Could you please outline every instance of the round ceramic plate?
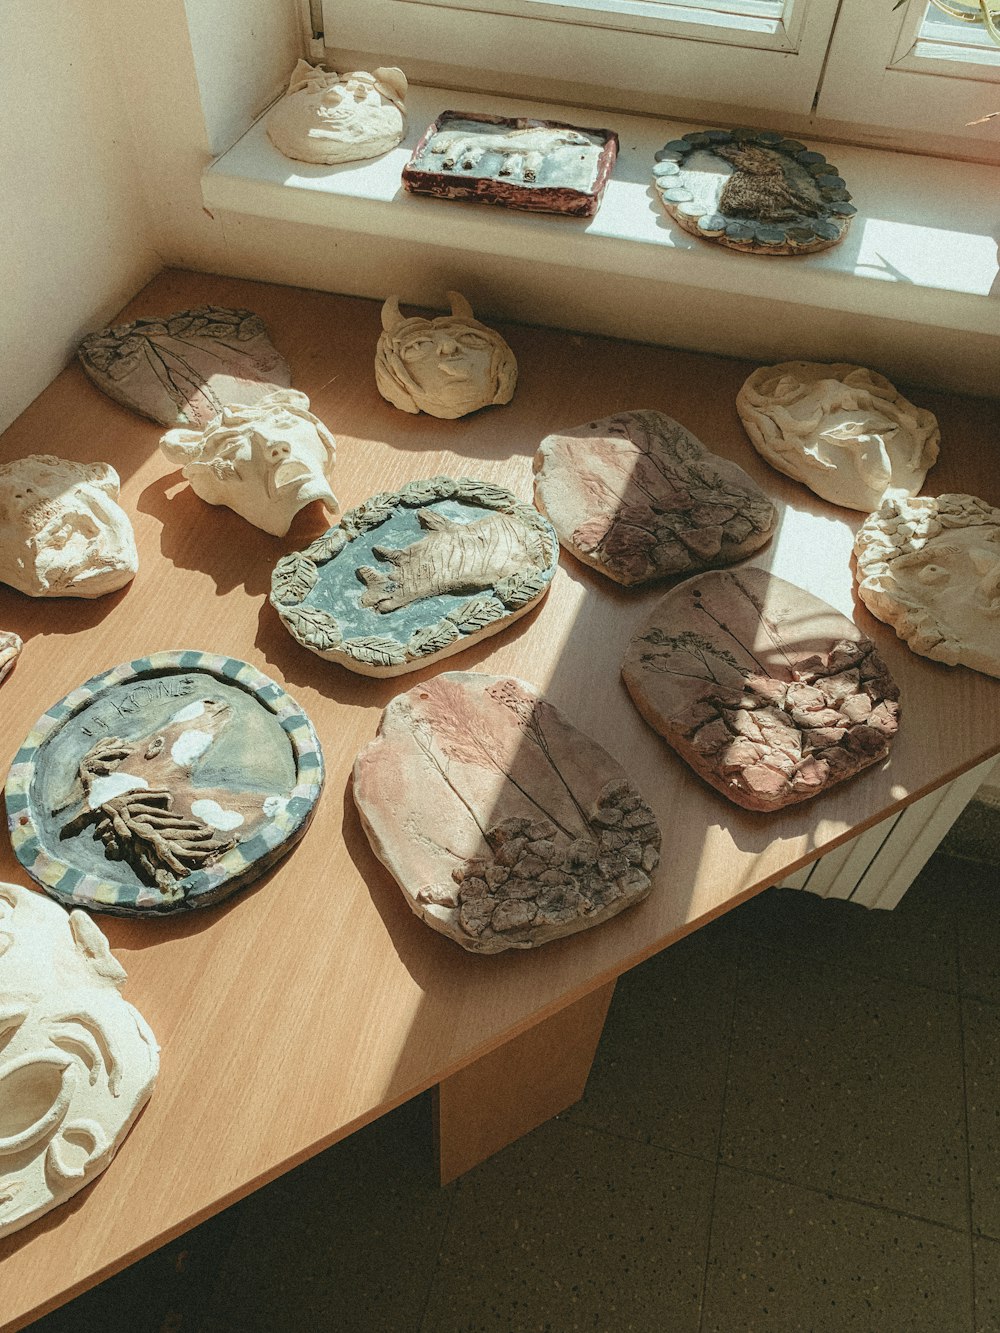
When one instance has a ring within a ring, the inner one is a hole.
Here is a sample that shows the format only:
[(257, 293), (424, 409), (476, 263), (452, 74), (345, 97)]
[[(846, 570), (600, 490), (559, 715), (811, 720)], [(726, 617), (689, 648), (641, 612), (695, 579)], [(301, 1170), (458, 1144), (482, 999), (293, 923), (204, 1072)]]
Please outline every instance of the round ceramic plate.
[(823, 155), (777, 131), (739, 129), (695, 131), (669, 142), (654, 155), (653, 183), (666, 212), (686, 232), (750, 254), (788, 255), (815, 252), (837, 244), (846, 234), (855, 209), (844, 181)]
[(24, 868), (47, 892), (66, 905), (129, 915), (160, 914), (210, 905), (244, 887), (270, 868), (305, 833), (323, 784), (323, 760), (318, 738), (308, 718), (282, 687), (243, 661), (196, 651), (170, 651), (122, 664), (88, 681), (54, 705), (38, 720), (14, 759), (6, 784), (7, 817), (14, 851)]

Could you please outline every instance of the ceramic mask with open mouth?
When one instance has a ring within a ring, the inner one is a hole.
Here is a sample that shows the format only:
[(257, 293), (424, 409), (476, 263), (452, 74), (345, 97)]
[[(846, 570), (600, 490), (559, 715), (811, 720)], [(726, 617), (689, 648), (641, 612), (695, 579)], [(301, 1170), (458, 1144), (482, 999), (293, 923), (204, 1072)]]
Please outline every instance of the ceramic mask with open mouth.
[(131, 522), (117, 503), (120, 481), (114, 469), (105, 463), (86, 464), (47, 455), (29, 455), (0, 465), (0, 581), (32, 596), (70, 596), (92, 598), (120, 588), (133, 579), (139, 564)]
[(70, 1197), (105, 1169), (153, 1090), (158, 1071), (158, 1045), (144, 1018), (118, 994), (127, 974), (111, 953), (103, 933), (83, 911), (68, 912), (42, 894), (0, 882), (0, 1236), (12, 1232)]
[(261, 529), (276, 536), (285, 536), (296, 514), (305, 506), (319, 499), (331, 510), (338, 505), (329, 483), (336, 455), (336, 441), (320, 420), (309, 411), (309, 397), (294, 390), (278, 390), (252, 406), (227, 407), (202, 430), (175, 429), (162, 436), (160, 447), (169, 460), (183, 464), (183, 473), (198, 496), (210, 504), (225, 505)]

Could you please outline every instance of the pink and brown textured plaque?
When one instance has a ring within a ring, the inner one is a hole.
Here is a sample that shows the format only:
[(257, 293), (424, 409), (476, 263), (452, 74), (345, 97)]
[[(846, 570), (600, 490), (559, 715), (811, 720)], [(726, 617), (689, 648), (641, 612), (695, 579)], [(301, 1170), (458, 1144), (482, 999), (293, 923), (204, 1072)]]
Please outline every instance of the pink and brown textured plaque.
[(249, 310), (204, 306), (163, 317), (145, 317), (87, 335), (80, 344), (77, 355), (87, 376), (104, 392), (124, 406), (167, 427), (204, 427), (228, 405), (256, 403), (267, 394), (290, 385), (289, 366), (271, 343), (261, 318)]
[(577, 216), (592, 216), (597, 210), (617, 155), (618, 139), (614, 131), (573, 126), (551, 121), (445, 110), (429, 125), (401, 174), (407, 191), (445, 198), (494, 204), (509, 208)]
[(899, 719), (898, 689), (870, 639), (842, 614), (806, 591), (758, 568), (713, 572), (692, 577), (662, 598), (629, 644), (622, 675), (639, 711), (699, 775), (739, 806), (756, 811), (775, 810), (810, 798), (887, 756)]
[(377, 737), (360, 753), (354, 768), (354, 798), (374, 852), (398, 882), (410, 907), (430, 926), (476, 954), (530, 948), (600, 923), (646, 896), (659, 859), (660, 831), (652, 811), (619, 764), (523, 680), (455, 671), (425, 681), (392, 700), (383, 713)]
[(669, 576), (735, 563), (767, 543), (777, 520), (774, 506), (740, 466), (710, 453), (688, 430), (664, 413), (653, 410), (627, 411), (544, 438), (534, 460), (536, 502), (552, 521), (562, 545), (579, 559), (621, 584), (634, 585)]

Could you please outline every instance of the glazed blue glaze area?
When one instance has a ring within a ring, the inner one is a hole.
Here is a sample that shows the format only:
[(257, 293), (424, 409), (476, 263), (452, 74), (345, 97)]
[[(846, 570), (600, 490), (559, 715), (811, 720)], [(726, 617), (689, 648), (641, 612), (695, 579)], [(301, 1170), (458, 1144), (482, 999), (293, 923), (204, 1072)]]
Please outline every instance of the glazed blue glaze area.
[[(144, 883), (126, 861), (109, 859), (91, 824), (71, 836), (61, 837), (64, 827), (86, 807), (78, 770), (81, 760), (98, 742), (112, 738), (133, 742), (155, 737), (181, 710), (206, 700), (225, 705), (228, 713), (217, 713), (211, 725), (194, 716), (189, 727), (210, 730), (214, 740), (192, 767), (179, 770), (183, 783), (207, 792), (260, 793), (262, 803), (267, 796), (288, 797), (298, 781), (294, 751), (280, 720), (243, 687), (203, 671), (191, 670), (141, 676), (103, 690), (44, 740), (35, 754), (28, 804), (40, 842), (50, 855), (84, 872), (139, 890)], [(137, 746), (138, 759), (125, 760), (118, 771), (141, 773), (142, 750)]]
[[(360, 605), (366, 587), (355, 572), (360, 566), (370, 566), (393, 578), (394, 566), (376, 556), (373, 548), (398, 549), (408, 547), (431, 534), (419, 523), (416, 510), (400, 506), (386, 522), (350, 541), (336, 557), (318, 567), (319, 579), (302, 604), (323, 609), (335, 617), (345, 638), (390, 635), (404, 644), (415, 630), (434, 624), (451, 612), (465, 605), (474, 596), (491, 594), (490, 587), (473, 588), (457, 593), (436, 594), (387, 613)], [(449, 499), (422, 506), (449, 519), (467, 523), (492, 515), (497, 511), (480, 506)]]

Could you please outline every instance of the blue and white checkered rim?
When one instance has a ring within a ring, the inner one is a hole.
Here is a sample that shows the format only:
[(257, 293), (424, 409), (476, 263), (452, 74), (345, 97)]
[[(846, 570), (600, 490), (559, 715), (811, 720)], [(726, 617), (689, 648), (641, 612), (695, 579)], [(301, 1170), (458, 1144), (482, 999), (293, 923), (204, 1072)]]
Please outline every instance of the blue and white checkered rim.
[[(5, 786), (8, 826), (14, 852), (27, 873), (51, 895), (69, 906), (129, 914), (160, 913), (210, 904), (240, 888), (263, 873), (304, 833), (323, 787), (324, 775), (322, 751), (315, 729), (303, 711), (281, 686), (246, 662), (216, 654), (189, 650), (159, 652), (119, 665), (88, 680), (51, 707), (38, 719), (15, 756)], [(173, 895), (151, 887), (138, 888), (75, 869), (50, 853), (41, 842), (30, 808), (30, 789), (38, 752), (64, 723), (88, 707), (109, 688), (152, 674), (181, 671), (202, 672), (244, 689), (278, 720), (292, 746), (297, 782), (284, 804), (258, 831), (207, 867), (184, 878)]]

